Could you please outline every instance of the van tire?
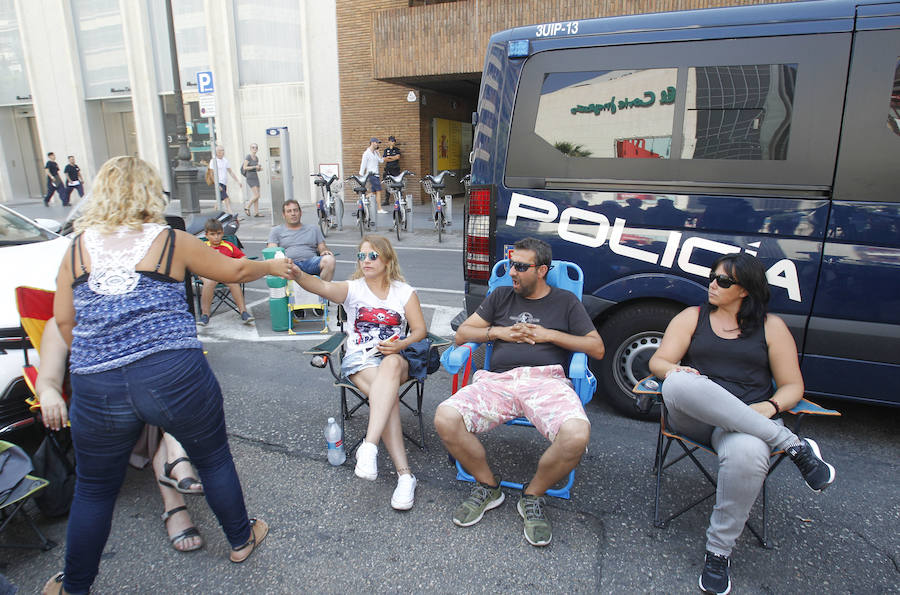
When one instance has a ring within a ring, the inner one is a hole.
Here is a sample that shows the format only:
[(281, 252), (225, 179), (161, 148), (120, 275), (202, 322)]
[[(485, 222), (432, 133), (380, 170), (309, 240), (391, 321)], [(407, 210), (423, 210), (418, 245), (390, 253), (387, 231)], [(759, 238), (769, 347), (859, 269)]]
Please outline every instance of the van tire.
[(625, 308), (604, 322), (598, 330), (604, 342), (607, 355), (599, 362), (592, 360), (595, 375), (600, 379), (598, 389), (619, 412), (640, 419), (658, 419), (660, 409), (656, 405), (645, 415), (636, 409), (635, 394), (630, 390), (638, 381), (650, 374), (648, 361), (660, 343), (665, 330), (671, 320), (682, 308), (674, 305), (656, 302), (642, 304)]

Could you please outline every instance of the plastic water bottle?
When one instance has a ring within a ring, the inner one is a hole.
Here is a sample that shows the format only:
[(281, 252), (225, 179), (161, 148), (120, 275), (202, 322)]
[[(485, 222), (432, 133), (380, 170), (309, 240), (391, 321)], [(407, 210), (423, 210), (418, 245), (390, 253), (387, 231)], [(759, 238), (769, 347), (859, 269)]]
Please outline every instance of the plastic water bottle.
[(324, 433), (327, 444), (328, 460), (331, 465), (336, 466), (342, 465), (346, 461), (346, 456), (341, 428), (336, 422), (334, 418), (328, 418), (326, 427)]

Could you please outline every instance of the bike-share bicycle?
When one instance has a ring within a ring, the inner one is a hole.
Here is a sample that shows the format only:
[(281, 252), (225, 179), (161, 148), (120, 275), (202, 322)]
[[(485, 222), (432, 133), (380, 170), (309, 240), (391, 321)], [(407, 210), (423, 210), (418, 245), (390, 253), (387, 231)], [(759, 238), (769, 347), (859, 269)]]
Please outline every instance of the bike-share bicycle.
[(356, 210), (357, 224), (361, 237), (364, 237), (367, 231), (375, 229), (375, 222), (371, 197), (368, 193), (367, 187), (371, 177), (376, 174), (371, 173), (364, 177), (357, 175), (352, 175), (346, 180), (353, 182), (352, 189), (357, 195), (357, 212)]
[(433, 210), (432, 215), (433, 223), (438, 235), (439, 242), (441, 242), (445, 226), (449, 225), (446, 221), (444, 211), (445, 203), (441, 195), (440, 191), (445, 188), (444, 177), (448, 175), (455, 177), (454, 173), (448, 170), (444, 170), (435, 176), (428, 174), (421, 179), (421, 183), (426, 191), (431, 197)]
[(323, 235), (327, 236), (329, 230), (334, 229), (343, 230), (342, 220), (344, 213), (344, 209), (343, 200), (335, 197), (332, 186), (338, 179), (336, 175), (329, 176), (327, 177), (320, 173), (315, 173), (310, 176), (315, 178), (314, 182), (317, 189), (317, 203), (318, 223)]
[(401, 236), (401, 229), (407, 232), (409, 218), (411, 211), (411, 207), (407, 202), (404, 192), (405, 186), (405, 177), (408, 175), (416, 175), (406, 169), (396, 176), (385, 174), (389, 189), (394, 198), (393, 205), (393, 225), (396, 232), (398, 242)]

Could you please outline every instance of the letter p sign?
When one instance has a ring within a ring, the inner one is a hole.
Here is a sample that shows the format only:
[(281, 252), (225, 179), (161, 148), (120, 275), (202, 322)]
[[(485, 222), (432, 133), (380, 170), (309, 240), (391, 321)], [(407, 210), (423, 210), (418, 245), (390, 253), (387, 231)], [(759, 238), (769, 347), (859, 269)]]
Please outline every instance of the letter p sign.
[(196, 73), (198, 92), (199, 94), (214, 93), (213, 76), (211, 71), (201, 71)]

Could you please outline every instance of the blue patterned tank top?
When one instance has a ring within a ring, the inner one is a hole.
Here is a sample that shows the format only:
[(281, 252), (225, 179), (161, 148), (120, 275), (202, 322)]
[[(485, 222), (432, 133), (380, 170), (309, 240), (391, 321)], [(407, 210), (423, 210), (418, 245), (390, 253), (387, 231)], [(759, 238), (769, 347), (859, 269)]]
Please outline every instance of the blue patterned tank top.
[[(189, 311), (183, 282), (170, 277), (175, 238), (174, 230), (158, 224), (145, 224), (140, 231), (123, 230), (114, 234), (102, 234), (91, 229), (75, 238), (71, 254), (73, 275), (76, 270), (76, 255), (81, 257), (81, 273), (72, 284), (76, 324), (74, 328), (70, 364), (72, 374), (90, 374), (118, 368), (157, 352), (176, 349), (200, 349), (202, 345), (196, 336), (195, 322)], [(154, 271), (136, 271), (135, 266), (146, 254), (155, 238), (166, 229), (168, 234)], [(82, 252), (82, 245), (87, 247), (91, 260), (91, 272), (85, 269)], [(166, 263), (164, 272), (159, 271), (165, 257)]]

